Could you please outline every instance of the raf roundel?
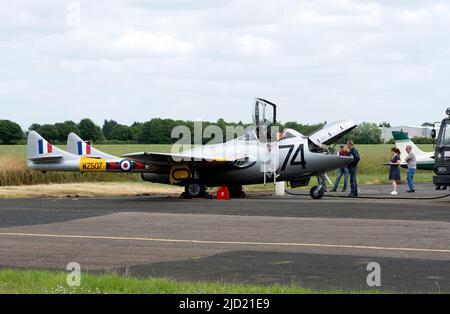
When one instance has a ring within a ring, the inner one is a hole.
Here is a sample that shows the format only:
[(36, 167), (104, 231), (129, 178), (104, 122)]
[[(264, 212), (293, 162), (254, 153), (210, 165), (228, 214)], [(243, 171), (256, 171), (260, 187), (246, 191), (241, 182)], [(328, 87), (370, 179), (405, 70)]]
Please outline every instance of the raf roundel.
[(130, 160), (126, 159), (125, 159), (120, 162), (119, 166), (122, 171), (127, 172), (131, 170), (132, 166), (132, 162)]

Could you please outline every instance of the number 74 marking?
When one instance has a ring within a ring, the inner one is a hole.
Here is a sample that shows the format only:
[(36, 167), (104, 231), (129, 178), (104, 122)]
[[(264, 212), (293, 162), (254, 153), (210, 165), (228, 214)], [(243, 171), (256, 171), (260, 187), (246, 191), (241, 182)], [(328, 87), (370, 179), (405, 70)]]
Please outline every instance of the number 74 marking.
[[(301, 165), (302, 169), (306, 169), (306, 161), (304, 157), (304, 144), (300, 144), (293, 155), (291, 160), (290, 163), (291, 166)], [(283, 145), (279, 146), (279, 149), (289, 149), (289, 150), (284, 161), (282, 166), (281, 171), (284, 171), (295, 147), (295, 145), (291, 144), (293, 145)], [(300, 153), (300, 161), (296, 161), (297, 158)]]

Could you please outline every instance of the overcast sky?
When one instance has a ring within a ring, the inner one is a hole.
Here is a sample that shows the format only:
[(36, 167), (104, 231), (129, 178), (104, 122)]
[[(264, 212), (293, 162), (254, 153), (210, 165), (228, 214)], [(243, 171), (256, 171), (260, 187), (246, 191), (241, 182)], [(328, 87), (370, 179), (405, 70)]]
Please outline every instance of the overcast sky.
[(51, 123), (88, 117), (101, 124), (104, 118), (113, 119), (125, 124), (157, 117), (188, 119), (250, 121), (254, 97), (262, 97), (279, 104), (279, 119), (283, 121), (294, 120), (306, 123), (344, 119), (379, 122), (387, 120), (395, 124), (415, 124), (442, 119), (446, 107), (450, 105), (450, 3), (446, 1), (368, 1), (222, 0), (143, 0), (49, 1), (0, 0), (0, 119), (13, 119), (26, 128), (33, 122)]

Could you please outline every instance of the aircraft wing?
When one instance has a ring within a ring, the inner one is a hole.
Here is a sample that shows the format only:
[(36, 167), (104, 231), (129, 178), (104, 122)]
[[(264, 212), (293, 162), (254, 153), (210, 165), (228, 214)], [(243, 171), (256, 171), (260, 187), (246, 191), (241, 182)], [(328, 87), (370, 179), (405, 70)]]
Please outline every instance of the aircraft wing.
[(141, 152), (137, 153), (132, 153), (121, 156), (132, 160), (147, 164), (148, 165), (167, 166), (182, 162), (203, 164), (218, 165), (230, 164), (237, 160), (245, 159), (247, 156), (243, 155), (225, 156), (227, 157), (215, 156), (205, 156), (194, 154), (176, 154), (153, 152)]

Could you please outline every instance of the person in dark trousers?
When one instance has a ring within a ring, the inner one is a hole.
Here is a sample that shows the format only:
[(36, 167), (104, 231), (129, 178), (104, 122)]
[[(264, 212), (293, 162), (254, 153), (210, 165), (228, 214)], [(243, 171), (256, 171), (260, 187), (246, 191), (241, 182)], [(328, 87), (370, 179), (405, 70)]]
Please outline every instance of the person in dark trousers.
[(397, 181), (401, 180), (400, 168), (401, 160), (400, 156), (401, 152), (398, 148), (395, 147), (391, 149), (392, 155), (392, 157), (389, 163), (390, 164), (389, 179), (392, 183), (393, 191), (389, 194), (394, 195), (398, 195), (397, 186)]
[(350, 181), (351, 191), (349, 195), (349, 197), (358, 197), (358, 192), (357, 179), (356, 174), (357, 176), (357, 167), (360, 160), (360, 156), (358, 151), (354, 146), (354, 144), (352, 140), (348, 140), (347, 142), (347, 146), (349, 150), (349, 156), (352, 156), (354, 160), (347, 166), (349, 173), (350, 177)]
[[(343, 167), (337, 170), (337, 175), (334, 187), (333, 186), (332, 192), (336, 192), (337, 189), (341, 179), (343, 175), (344, 177), (344, 183), (343, 187), (342, 192), (345, 192), (347, 188), (348, 184), (348, 179), (349, 175), (347, 167)], [(339, 156), (349, 156), (349, 152), (345, 149), (345, 145), (341, 143), (340, 148), (340, 149), (338, 153)]]

